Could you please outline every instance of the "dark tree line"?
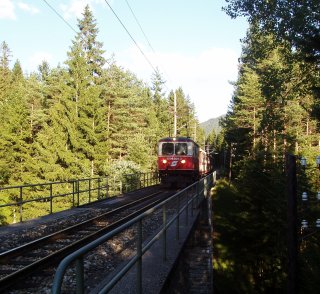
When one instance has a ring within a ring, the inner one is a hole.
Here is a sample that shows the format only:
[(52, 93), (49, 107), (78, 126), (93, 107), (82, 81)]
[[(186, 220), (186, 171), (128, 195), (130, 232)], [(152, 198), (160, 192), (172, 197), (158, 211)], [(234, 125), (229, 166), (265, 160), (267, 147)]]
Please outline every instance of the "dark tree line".
[[(239, 293), (282, 293), (286, 291), (288, 264), (287, 239), (287, 206), (285, 161), (287, 153), (306, 157), (309, 163), (315, 166), (315, 157), (320, 154), (319, 109), (319, 89), (320, 84), (319, 65), (319, 40), (320, 6), (319, 1), (294, 1), (226, 0), (227, 4), (225, 10), (231, 17), (244, 16), (248, 17), (250, 27), (243, 42), (242, 54), (240, 59), (238, 80), (234, 83), (234, 92), (226, 118), (222, 121), (225, 147), (227, 151), (227, 161), (232, 167), (232, 186), (222, 186), (217, 189), (230, 201), (227, 205), (221, 197), (215, 201), (219, 212), (216, 216), (217, 230), (222, 235), (216, 240), (224, 250), (217, 250), (222, 255), (216, 259), (216, 271), (222, 286)], [(298, 284), (300, 293), (319, 293), (319, 286), (316, 278), (320, 270), (314, 261), (319, 259), (319, 236), (316, 234), (299, 245)], [(308, 186), (310, 194), (319, 190), (318, 174), (313, 170), (306, 170), (303, 186)], [(319, 209), (312, 213), (320, 217)], [(223, 271), (223, 263), (228, 265)]]

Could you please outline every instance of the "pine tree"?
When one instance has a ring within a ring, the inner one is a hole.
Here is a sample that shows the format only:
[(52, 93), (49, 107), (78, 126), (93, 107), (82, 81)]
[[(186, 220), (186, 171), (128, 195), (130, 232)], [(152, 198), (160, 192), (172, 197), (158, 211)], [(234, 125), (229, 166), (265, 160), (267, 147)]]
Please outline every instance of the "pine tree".
[(97, 41), (97, 36), (99, 31), (97, 27), (96, 20), (95, 20), (91, 11), (88, 5), (84, 8), (83, 18), (78, 21), (78, 26), (80, 31), (77, 36), (76, 40), (81, 44), (81, 50), (84, 54), (84, 57), (89, 68), (89, 74), (95, 78), (95, 83), (101, 78), (103, 71), (103, 66), (105, 65), (106, 61), (103, 55), (105, 51), (101, 49), (104, 43)]
[(6, 98), (3, 102), (1, 109), (1, 129), (2, 129), (0, 142), (0, 153), (4, 155), (1, 159), (1, 166), (6, 166), (10, 171), (10, 177), (6, 180), (11, 184), (15, 184), (28, 182), (28, 178), (30, 158), (30, 147), (31, 149), (30, 140), (30, 130), (28, 126), (29, 111), (25, 95), (25, 90), (26, 86), (25, 81), (21, 73), (21, 69), (19, 63), (17, 62), (14, 67), (14, 73), (11, 72), (12, 80), (10, 86), (7, 90)]
[[(175, 91), (176, 97), (176, 101), (177, 107), (176, 111), (177, 119), (177, 135), (182, 136), (192, 137), (195, 141), (203, 143), (205, 140), (205, 135), (202, 129), (200, 128), (198, 120), (196, 119), (196, 115), (194, 106), (191, 102), (190, 97), (185, 95), (184, 90), (180, 87)], [(170, 92), (168, 100), (169, 100), (169, 108), (171, 112), (169, 123), (170, 133), (173, 134), (173, 123), (174, 101), (174, 93)]]
[(249, 0), (227, 0), (228, 5), (225, 9), (228, 14), (234, 18), (240, 16), (247, 16), (250, 24), (257, 24), (263, 32), (265, 34), (274, 34), (278, 40), (287, 40), (294, 51), (297, 49), (301, 52), (306, 60), (312, 61), (318, 63), (320, 56), (320, 37), (319, 18), (320, 4), (318, 0), (298, 1), (293, 1), (287, 0), (279, 1)]
[(0, 48), (0, 102), (2, 102), (8, 98), (6, 97), (8, 93), (11, 81), (11, 72), (9, 66), (11, 56), (11, 52), (6, 42), (2, 42)]
[(108, 96), (107, 105), (109, 105), (108, 120), (108, 127), (111, 146), (110, 147), (110, 154), (112, 159), (121, 159), (127, 156), (128, 152), (127, 147), (128, 138), (133, 136), (145, 130), (147, 126), (146, 104), (145, 103), (147, 98), (144, 86), (131, 72), (125, 72), (114, 64), (110, 69), (109, 82), (110, 86)]
[(285, 270), (285, 256), (286, 250), (283, 236), (285, 232), (286, 220), (285, 186), (283, 169), (285, 156), (287, 152), (298, 154), (311, 154), (319, 150), (318, 141), (319, 137), (316, 122), (312, 117), (311, 107), (315, 100), (313, 89), (317, 82), (315, 66), (306, 65), (297, 52), (292, 52), (290, 46), (287, 42), (280, 42), (271, 34), (266, 34), (257, 26), (252, 26), (248, 33), (243, 50), (238, 80), (235, 84), (235, 90), (231, 106), (224, 122), (224, 127), (223, 131), (226, 141), (229, 145), (229, 156), (228, 160), (232, 165), (233, 182), (238, 188), (237, 203), (239, 210), (235, 220), (237, 224), (235, 231), (241, 230), (241, 234), (234, 241), (238, 244), (244, 242), (242, 247), (249, 248), (243, 258), (235, 258), (235, 264), (242, 264), (246, 272), (251, 276), (247, 283), (253, 292), (270, 292), (281, 291), (284, 287), (284, 280), (281, 276)]
[(166, 83), (163, 78), (158, 68), (157, 71), (152, 74), (152, 83), (151, 87), (153, 104), (154, 105), (154, 109), (158, 123), (158, 126), (155, 131), (156, 135), (158, 139), (172, 135), (172, 124), (170, 120), (170, 116), (173, 116), (169, 112), (169, 104), (164, 92), (163, 87)]
[(46, 97), (46, 104), (48, 107), (46, 110), (45, 121), (37, 136), (35, 144), (35, 151), (36, 171), (38, 178), (48, 181), (67, 180), (81, 175), (81, 163), (77, 161), (74, 150), (78, 143), (77, 135), (74, 123), (75, 111), (73, 102), (70, 98), (70, 88), (66, 85), (65, 81), (67, 77), (67, 72), (60, 68), (51, 71), (47, 78), (46, 89), (45, 93)]
[(71, 98), (75, 107), (74, 112), (73, 122), (76, 127), (77, 133), (77, 142), (73, 147), (74, 152), (78, 162), (81, 162), (82, 175), (91, 176), (98, 173), (95, 163), (95, 158), (102, 155), (95, 153), (101, 148), (96, 148), (99, 140), (96, 126), (100, 123), (100, 131), (103, 118), (99, 110), (104, 104), (104, 100), (102, 96), (102, 85), (103, 67), (105, 60), (102, 55), (104, 52), (101, 48), (103, 44), (96, 40), (98, 31), (96, 27), (96, 22), (88, 6), (86, 6), (83, 15), (83, 19), (79, 21), (78, 26), (80, 30), (68, 55), (69, 58), (66, 63), (68, 66), (70, 77), (68, 82), (70, 89)]

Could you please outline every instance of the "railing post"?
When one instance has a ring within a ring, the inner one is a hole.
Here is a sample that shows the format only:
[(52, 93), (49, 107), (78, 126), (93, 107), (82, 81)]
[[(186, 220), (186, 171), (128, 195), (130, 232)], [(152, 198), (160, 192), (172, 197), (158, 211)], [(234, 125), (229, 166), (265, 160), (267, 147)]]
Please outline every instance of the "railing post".
[(84, 272), (83, 257), (81, 256), (80, 258), (76, 259), (76, 293), (79, 294), (83, 294), (84, 292)]
[(88, 183), (89, 187), (88, 188), (89, 192), (88, 190), (89, 194), (89, 201), (87, 202), (91, 203), (91, 180), (89, 177)]
[(50, 214), (52, 214), (53, 208), (53, 202), (52, 204), (53, 200), (53, 192), (52, 183), (50, 183)]
[(167, 229), (167, 220), (166, 209), (166, 205), (163, 205), (163, 230), (164, 228), (163, 235), (163, 260), (166, 261), (167, 259), (167, 250), (166, 246), (167, 240), (166, 242), (167, 236), (166, 237), (167, 231), (166, 233)]
[(186, 226), (188, 226), (188, 222), (189, 214), (188, 216), (189, 210), (189, 190), (190, 190), (189, 188), (187, 192), (186, 190), (187, 196), (187, 202), (186, 213), (185, 211), (186, 215)]
[(106, 198), (110, 197), (109, 196), (109, 190), (108, 179), (108, 175), (106, 178)]
[(193, 192), (191, 203), (191, 215), (193, 218), (193, 210), (195, 209), (195, 205), (194, 202), (196, 198), (196, 201), (199, 193), (199, 182), (198, 182), (195, 187), (196, 188), (195, 191), (196, 189), (195, 193), (196, 191), (195, 195)]
[(101, 190), (100, 192), (101, 188), (100, 178), (98, 178), (98, 193), (97, 197), (98, 195), (98, 200), (100, 200), (101, 194), (100, 195)]
[(178, 196), (177, 211), (176, 230), (176, 238), (178, 241), (180, 237), (179, 233), (180, 221), (180, 193)]
[(75, 206), (75, 197), (76, 189), (75, 180), (72, 180), (72, 187), (73, 185), (72, 189), (73, 187), (72, 196), (72, 204), (74, 208)]
[(208, 183), (207, 178), (208, 177), (204, 178), (204, 198), (207, 198), (208, 190)]
[(81, 205), (80, 204), (80, 182), (81, 181), (77, 180), (77, 206)]
[(24, 187), (20, 186), (20, 198), (19, 196), (20, 200), (18, 201), (20, 201), (19, 205), (20, 221), (21, 222), (23, 221), (22, 212), (23, 214), (22, 204), (23, 206), (22, 201), (23, 203), (23, 197), (22, 188)]
[(288, 233), (287, 237), (288, 247), (288, 268), (287, 289), (287, 293), (293, 294), (297, 293), (297, 273), (298, 251), (298, 247), (297, 226), (298, 228), (297, 219), (297, 185), (296, 162), (296, 156), (289, 154), (286, 157), (287, 186), (288, 202), (287, 207), (288, 213)]
[(137, 262), (137, 293), (142, 293), (142, 244), (143, 240), (142, 235), (142, 220), (140, 219), (138, 223), (138, 227), (137, 252), (138, 259)]
[[(201, 195), (200, 191), (202, 190), (202, 186), (200, 186), (201, 182), (202, 181), (199, 181), (199, 185), (197, 187), (197, 191), (196, 204), (196, 208), (198, 208), (200, 200), (200, 193)], [(202, 183), (203, 185), (203, 182)]]
[(144, 178), (143, 187), (146, 187), (146, 174), (144, 172), (143, 176), (144, 174)]

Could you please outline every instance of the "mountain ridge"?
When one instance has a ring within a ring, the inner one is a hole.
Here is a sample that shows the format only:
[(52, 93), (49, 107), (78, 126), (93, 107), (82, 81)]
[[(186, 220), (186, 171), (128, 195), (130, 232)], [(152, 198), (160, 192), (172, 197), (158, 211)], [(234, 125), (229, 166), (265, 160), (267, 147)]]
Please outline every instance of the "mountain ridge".
[(213, 131), (211, 130), (215, 130), (215, 133), (218, 134), (221, 130), (221, 126), (219, 124), (220, 119), (225, 117), (225, 115), (221, 115), (221, 116), (214, 118), (212, 118), (204, 122), (200, 123), (200, 126), (204, 129), (206, 137), (207, 136)]

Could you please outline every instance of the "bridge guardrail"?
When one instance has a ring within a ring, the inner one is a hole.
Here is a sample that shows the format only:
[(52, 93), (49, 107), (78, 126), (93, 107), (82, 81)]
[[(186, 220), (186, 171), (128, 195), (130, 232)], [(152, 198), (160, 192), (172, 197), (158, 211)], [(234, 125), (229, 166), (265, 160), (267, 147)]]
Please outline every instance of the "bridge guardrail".
[[(8, 223), (15, 223), (60, 211), (117, 195), (159, 183), (158, 173), (154, 172), (144, 173), (123, 175), (121, 178), (111, 177), (112, 176), (90, 178), (35, 184), (29, 184), (17, 186), (4, 187), (0, 187), (0, 225), (1, 223), (1, 216), (6, 218)], [(37, 216), (30, 213), (31, 209), (36, 210)]]
[[(137, 226), (136, 243), (136, 253), (131, 258), (129, 262), (123, 266), (121, 270), (104, 286), (100, 293), (106, 293), (113, 288), (118, 281), (135, 265), (137, 266), (136, 276), (137, 275), (136, 281), (137, 293), (142, 293), (142, 256), (162, 235), (162, 248), (163, 260), (167, 259), (167, 245), (166, 234), (168, 229), (175, 223), (176, 225), (176, 239), (179, 240), (179, 224), (182, 212), (186, 214), (186, 222), (188, 222), (188, 216), (189, 212), (193, 215), (195, 207), (198, 207), (203, 199), (208, 196), (209, 190), (216, 181), (216, 174), (215, 172), (179, 192), (152, 208), (103, 236), (65, 257), (60, 263), (55, 274), (52, 289), (52, 293), (57, 294), (61, 293), (64, 275), (71, 264), (74, 262), (76, 267), (76, 288), (77, 293), (84, 293), (85, 286), (84, 269), (84, 259), (85, 255), (96, 248), (127, 229), (131, 228), (135, 225)], [(158, 233), (149, 240), (143, 240), (143, 220), (155, 213), (158, 210), (162, 210), (162, 224)], [(168, 216), (171, 214), (167, 210), (169, 203), (176, 203), (174, 213), (169, 220)]]

